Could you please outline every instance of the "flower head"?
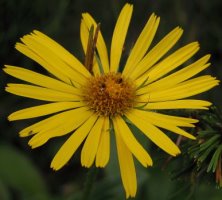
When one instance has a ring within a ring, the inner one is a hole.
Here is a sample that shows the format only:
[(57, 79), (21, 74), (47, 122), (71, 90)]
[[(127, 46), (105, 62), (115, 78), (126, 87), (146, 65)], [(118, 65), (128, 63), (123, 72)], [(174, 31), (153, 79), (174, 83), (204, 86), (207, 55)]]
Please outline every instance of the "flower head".
[(20, 110), (11, 114), (8, 120), (18, 120), (51, 115), (47, 118), (26, 128), (20, 132), (20, 137), (33, 136), (28, 143), (33, 149), (44, 144), (51, 138), (71, 134), (56, 154), (50, 165), (54, 170), (58, 170), (67, 164), (79, 146), (84, 143), (81, 153), (81, 164), (86, 167), (91, 167), (95, 161), (96, 167), (105, 167), (109, 160), (110, 148), (110, 134), (114, 132), (116, 140), (120, 171), (127, 197), (134, 197), (137, 189), (137, 182), (133, 156), (145, 167), (152, 165), (152, 160), (149, 154), (136, 139), (128, 123), (132, 124), (142, 131), (148, 138), (160, 148), (172, 156), (178, 155), (180, 151), (176, 144), (162, 131), (165, 129), (191, 139), (196, 139), (180, 127), (193, 127), (197, 120), (193, 119), (162, 114), (158, 111), (172, 109), (205, 109), (212, 104), (202, 100), (190, 99), (190, 97), (208, 90), (217, 85), (219, 81), (209, 75), (192, 78), (197, 74), (209, 66), (209, 54), (183, 68), (175, 71), (179, 67), (199, 50), (199, 44), (194, 42), (182, 47), (167, 56), (164, 55), (176, 44), (183, 32), (181, 28), (176, 27), (151, 49), (149, 49), (161, 20), (155, 14), (151, 15), (131, 50), (124, 66), (120, 68), (120, 62), (124, 44), (133, 11), (133, 5), (126, 4), (120, 13), (114, 29), (109, 58), (107, 49), (99, 26), (89, 13), (83, 13), (80, 30), (81, 40), (86, 57), (84, 64), (53, 40), (41, 32), (36, 31), (21, 38), (22, 43), (16, 43), (16, 49), (38, 63), (54, 77), (44, 75), (19, 67), (7, 65), (4, 71), (10, 75), (29, 83), (27, 84), (7, 84), (6, 91), (21, 96), (51, 102), (45, 104)]

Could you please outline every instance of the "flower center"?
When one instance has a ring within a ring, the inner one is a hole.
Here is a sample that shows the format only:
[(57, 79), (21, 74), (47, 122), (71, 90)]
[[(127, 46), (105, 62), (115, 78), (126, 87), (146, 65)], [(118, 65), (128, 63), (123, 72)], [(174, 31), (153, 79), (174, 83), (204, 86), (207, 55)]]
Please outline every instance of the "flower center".
[(133, 107), (135, 100), (136, 95), (135, 94), (135, 88), (130, 80), (126, 79), (119, 73), (115, 74), (116, 73), (109, 73), (103, 75), (94, 77), (90, 77), (87, 83), (83, 88), (83, 98), (84, 100), (90, 108), (100, 115), (107, 116), (113, 116), (117, 114), (121, 114), (122, 115), (129, 109)]

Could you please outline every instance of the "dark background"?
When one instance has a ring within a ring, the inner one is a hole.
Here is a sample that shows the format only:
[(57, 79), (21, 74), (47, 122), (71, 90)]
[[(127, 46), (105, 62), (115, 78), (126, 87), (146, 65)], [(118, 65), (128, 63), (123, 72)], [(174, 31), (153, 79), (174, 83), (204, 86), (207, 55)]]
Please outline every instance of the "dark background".
[[(182, 45), (196, 40), (200, 42), (201, 48), (197, 55), (198, 58), (208, 53), (212, 55), (211, 59), (212, 67), (205, 71), (222, 80), (221, 56), (222, 52), (222, 0), (189, 0), (185, 1), (179, 0), (137, 0), (133, 1), (115, 0), (38, 0), (34, 1), (24, 0), (0, 0), (0, 60), (2, 67), (6, 64), (21, 66), (41, 72), (41, 68), (35, 63), (18, 52), (14, 48), (15, 43), (24, 35), (35, 29), (42, 31), (60, 43), (78, 58), (83, 61), (83, 51), (80, 43), (79, 30), (82, 12), (90, 12), (98, 22), (101, 22), (101, 28), (108, 47), (109, 47), (114, 25), (120, 10), (125, 3), (129, 2), (134, 4), (134, 11), (127, 39), (126, 47), (131, 47), (151, 13), (154, 12), (162, 18), (154, 43), (179, 24), (184, 30), (183, 36), (178, 44)], [(24, 127), (30, 124), (28, 121), (8, 122), (7, 117), (10, 113), (19, 109), (40, 103), (8, 94), (3, 90), (8, 82), (15, 82), (16, 80), (6, 75), (0, 69), (0, 100), (0, 196), (1, 200), (21, 199), (34, 200), (50, 199), (67, 200), (80, 199), (84, 190), (84, 183), (89, 172), (80, 166), (78, 151), (70, 163), (58, 172), (54, 172), (49, 168), (51, 160), (61, 144), (65, 141), (66, 137), (49, 141), (45, 146), (32, 150), (27, 146), (28, 139), (19, 138), (17, 133)], [(161, 170), (164, 161), (167, 157), (161, 151), (153, 154), (156, 163), (152, 169), (144, 169), (138, 165), (138, 190), (137, 199), (153, 199), (157, 200), (168, 199), (204, 199), (219, 200), (222, 196), (222, 191), (215, 188), (211, 182), (194, 180), (171, 180), (171, 170)], [(119, 176), (119, 169), (114, 150), (109, 165), (105, 170), (98, 170), (96, 180), (93, 186), (91, 199), (124, 199), (124, 194)], [(222, 94), (221, 96), (222, 87), (219, 86), (206, 94), (204, 98), (209, 100), (221, 108)]]

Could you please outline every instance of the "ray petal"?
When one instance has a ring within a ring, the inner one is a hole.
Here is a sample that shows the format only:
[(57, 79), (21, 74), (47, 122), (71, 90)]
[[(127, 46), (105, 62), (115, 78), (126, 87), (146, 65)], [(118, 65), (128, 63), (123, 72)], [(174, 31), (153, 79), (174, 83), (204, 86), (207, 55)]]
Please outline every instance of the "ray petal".
[(80, 35), (81, 43), (83, 48), (84, 54), (86, 54), (88, 41), (89, 35), (89, 30), (87, 26), (85, 21), (82, 19), (81, 18), (80, 29)]
[(183, 32), (183, 31), (181, 28), (177, 27), (174, 29), (168, 34), (153, 48), (149, 51), (137, 66), (135, 66), (134, 70), (126, 76), (130, 76), (130, 78), (134, 80), (136, 78), (140, 76), (149, 69), (165, 55), (175, 44), (180, 38)]
[(164, 90), (163, 90), (152, 92), (149, 94), (147, 93), (138, 98), (138, 101), (147, 102), (148, 99), (150, 101), (148, 102), (168, 101), (172, 100), (176, 100), (189, 97), (194, 95), (199, 94), (212, 88), (219, 84), (219, 81), (212, 77), (208, 75), (204, 75), (206, 76), (201, 76), (197, 78), (194, 78), (176, 85), (171, 88)]
[(74, 70), (78, 72), (84, 76), (89, 78), (90, 74), (88, 71), (76, 57), (74, 56), (63, 47), (52, 39), (50, 38), (46, 35), (39, 31), (35, 30), (34, 29), (34, 34), (32, 34), (32, 38), (33, 36), (38, 42), (42, 44), (50, 50), (55, 54), (62, 60), (67, 64)]
[(109, 123), (109, 119), (107, 116), (104, 120), (104, 122), (102, 130), (99, 144), (98, 149), (96, 156), (96, 167), (105, 167), (107, 164), (109, 160), (110, 154), (110, 138)]
[(195, 126), (191, 123), (195, 123), (199, 121), (198, 120), (187, 118), (171, 116), (163, 114), (152, 112), (138, 110), (134, 110), (134, 114), (141, 117), (142, 119), (155, 126), (166, 129), (178, 134), (182, 135), (191, 139), (195, 139), (195, 137), (179, 128), (178, 127), (178, 126), (187, 127), (193, 127)]
[(25, 119), (38, 117), (47, 115), (62, 111), (74, 108), (83, 107), (85, 104), (81, 102), (55, 102), (57, 103), (53, 103), (45, 104), (41, 105), (23, 109), (15, 112), (9, 115), (8, 119), (11, 121)]
[(163, 114), (149, 111), (146, 111), (135, 109), (134, 108), (133, 113), (136, 115), (140, 115), (141, 118), (148, 121), (148, 122), (153, 123), (154, 121), (158, 121), (158, 117), (162, 123), (163, 122), (174, 125), (174, 126), (189, 127), (194, 127), (193, 123), (197, 123), (198, 121), (197, 119), (182, 117), (175, 116)]
[(110, 61), (110, 71), (112, 72), (116, 72), (118, 71), (121, 55), (122, 55), (123, 47), (128, 29), (132, 14), (133, 8), (133, 6), (129, 4), (126, 4), (121, 11), (117, 21), (116, 24), (113, 35), (111, 44)]
[(84, 84), (86, 80), (86, 78), (92, 76), (88, 73), (90, 72), (85, 73), (84, 75), (78, 71), (75, 70), (53, 51), (49, 46), (46, 46), (42, 43), (35, 37), (32, 35), (27, 35), (22, 38), (21, 39), (21, 40), (27, 47), (44, 60), (50, 65), (62, 74), (63, 74), (70, 80), (72, 80), (77, 82), (80, 84)]
[(87, 137), (81, 152), (81, 162), (82, 166), (87, 167), (87, 168), (91, 167), (95, 159), (99, 144), (102, 128), (104, 122), (104, 118), (103, 117), (99, 117), (95, 124), (91, 130), (88, 136)]
[(73, 86), (70, 85), (58, 80), (29, 70), (19, 67), (13, 66), (9, 66), (7, 64), (3, 70), (8, 74), (21, 80), (26, 81), (30, 83), (44, 87), (51, 89), (74, 94), (80, 94), (79, 90)]
[(179, 100), (171, 101), (161, 102), (149, 103), (144, 106), (143, 107), (144, 103), (139, 105), (142, 106), (144, 110), (154, 110), (171, 109), (208, 109), (208, 107), (213, 103), (211, 103), (207, 101), (199, 100), (190, 99), (186, 100)]
[(174, 69), (182, 64), (190, 58), (199, 50), (199, 46), (198, 42), (194, 42), (182, 47), (176, 51), (160, 62), (151, 68), (151, 70), (145, 74), (144, 73), (144, 77), (149, 76), (148, 83), (150, 83), (156, 80)]
[(54, 137), (60, 137), (69, 133), (77, 128), (87, 120), (92, 114), (92, 113), (87, 111), (83, 113), (80, 114), (78, 118), (72, 119), (73, 118), (66, 119), (66, 121), (62, 124), (51, 125), (49, 130), (49, 127), (48, 130), (42, 130), (35, 134), (31, 139), (28, 144), (32, 147), (30, 148), (36, 148), (44, 144), (50, 139)]
[(16, 43), (15, 47), (18, 51), (22, 53), (36, 62), (46, 69), (48, 72), (52, 74), (56, 77), (64, 82), (69, 84), (71, 83), (69, 78), (65, 75), (57, 68), (56, 68), (50, 64), (48, 62), (38, 55), (28, 47), (25, 45), (21, 43)]
[(134, 136), (131, 131), (122, 118), (123, 117), (117, 116), (113, 119), (113, 120), (115, 132), (118, 132), (119, 136), (120, 136), (127, 147), (133, 154), (144, 167), (151, 166), (152, 166), (152, 160), (148, 153), (146, 151), (139, 143)]
[(140, 61), (144, 56), (150, 46), (151, 42), (152, 42), (156, 32), (159, 24), (160, 18), (158, 17), (153, 13), (150, 17), (141, 33), (136, 42), (132, 50), (131, 51), (126, 63), (123, 73), (124, 74), (133, 70), (135, 67)]
[(126, 198), (131, 197), (135, 197), (137, 188), (137, 184), (136, 173), (133, 159), (132, 155), (130, 151), (125, 144), (121, 137), (119, 133), (115, 131), (116, 140), (118, 157), (119, 161), (120, 171), (123, 184), (124, 188), (126, 192)]
[(133, 124), (137, 127), (153, 142), (159, 147), (169, 154), (173, 156), (175, 156), (179, 154), (180, 152), (179, 148), (176, 146), (174, 142), (159, 129), (150, 123), (143, 119), (143, 115), (138, 115), (135, 110), (131, 110), (133, 111), (127, 113), (126, 116)]
[(66, 93), (46, 88), (35, 86), (23, 84), (15, 84), (9, 83), (11, 84), (8, 84), (5, 90), (13, 94), (17, 95), (34, 99), (42, 100), (47, 101), (53, 101), (51, 102), (60, 101), (79, 101), (81, 100), (80, 96), (74, 94)]
[(149, 91), (149, 92), (166, 89), (171, 87), (188, 79), (192, 77), (203, 70), (210, 66), (210, 63), (206, 64), (210, 57), (210, 55), (206, 55), (200, 59), (184, 68), (174, 73), (159, 80), (144, 87), (139, 90), (138, 89), (138, 93), (142, 93), (145, 91)]
[[(66, 124), (71, 123), (72, 126), (77, 128), (80, 124), (79, 123), (88, 117), (92, 115), (92, 112), (87, 109), (89, 108), (85, 107), (82, 107), (74, 109), (71, 110), (56, 114), (50, 117), (36, 123), (32, 125), (27, 127), (21, 131), (20, 132), (20, 137), (26, 137), (41, 132), (49, 132), (49, 130), (55, 129), (59, 127), (63, 128)], [(78, 116), (78, 118), (76, 117), (73, 116)], [(54, 136), (56, 136), (53, 132)]]
[(51, 163), (51, 168), (55, 169), (53, 170), (58, 170), (64, 166), (71, 158), (77, 149), (83, 141), (87, 136), (94, 125), (98, 117), (97, 115), (92, 115), (87, 121), (72, 134), (62, 146), (56, 154)]

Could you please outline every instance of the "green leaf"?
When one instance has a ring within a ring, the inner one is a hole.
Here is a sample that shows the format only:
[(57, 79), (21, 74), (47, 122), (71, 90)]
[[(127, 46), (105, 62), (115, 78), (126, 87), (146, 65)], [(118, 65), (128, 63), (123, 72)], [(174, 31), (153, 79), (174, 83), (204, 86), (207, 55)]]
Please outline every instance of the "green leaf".
[(8, 145), (0, 145), (0, 156), (1, 160), (0, 171), (0, 178), (4, 184), (8, 186), (21, 194), (24, 198), (33, 199), (48, 199), (43, 197), (49, 196), (47, 194), (45, 182), (44, 182), (43, 178), (35, 167), (23, 154), (13, 147)]
[(219, 141), (216, 141), (215, 143), (208, 147), (210, 148), (206, 149), (204, 152), (203, 151), (201, 156), (199, 156), (198, 160), (199, 162), (203, 162), (208, 156), (212, 151), (212, 150), (216, 148), (219, 143)]
[(218, 162), (220, 156), (222, 152), (222, 143), (217, 149), (214, 154), (211, 160), (209, 166), (208, 164), (207, 172), (211, 171), (212, 169), (212, 172), (215, 172)]
[(220, 135), (218, 134), (213, 136), (205, 142), (200, 145), (200, 151), (206, 150), (208, 148), (212, 145), (215, 143), (213, 142), (216, 142), (220, 137)]
[(198, 144), (192, 145), (194, 146), (189, 147), (188, 151), (189, 155), (190, 153), (192, 157), (194, 157), (199, 154), (200, 144), (196, 143)]
[(210, 137), (215, 134), (218, 134), (218, 132), (214, 130), (206, 130), (202, 131), (199, 131), (198, 134), (198, 138), (203, 138)]

